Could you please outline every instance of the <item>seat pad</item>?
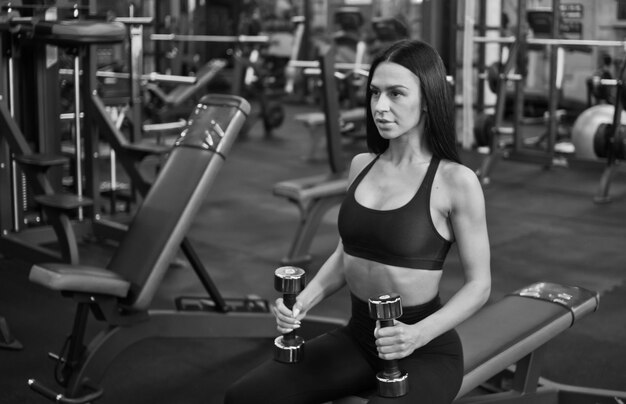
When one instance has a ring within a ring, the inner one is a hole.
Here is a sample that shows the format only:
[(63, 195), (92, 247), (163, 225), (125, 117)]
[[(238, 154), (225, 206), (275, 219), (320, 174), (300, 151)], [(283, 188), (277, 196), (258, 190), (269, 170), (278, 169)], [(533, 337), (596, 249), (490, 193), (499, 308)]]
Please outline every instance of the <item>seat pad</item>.
[[(463, 396), (489, 378), (530, 353), (573, 325), (578, 318), (596, 310), (599, 304), (599, 294), (582, 288), (543, 282), (538, 282), (508, 295), (496, 302), (483, 308), (456, 328), (462, 342), (464, 354), (464, 379), (458, 397)], [(367, 402), (367, 398), (376, 392), (367, 391), (360, 394), (346, 397), (332, 402), (334, 404), (359, 404)]]
[(276, 184), (273, 189), (274, 194), (298, 201), (303, 203), (313, 199), (328, 197), (345, 194), (348, 186), (348, 178), (343, 176), (337, 178), (326, 175), (318, 175), (316, 176), (306, 177), (297, 179), (282, 181)]
[(129, 290), (131, 284), (116, 273), (104, 268), (82, 265), (73, 265), (50, 263), (33, 265), (29, 274), (29, 280), (53, 290), (64, 292), (72, 292), (107, 295), (118, 297), (125, 297)]

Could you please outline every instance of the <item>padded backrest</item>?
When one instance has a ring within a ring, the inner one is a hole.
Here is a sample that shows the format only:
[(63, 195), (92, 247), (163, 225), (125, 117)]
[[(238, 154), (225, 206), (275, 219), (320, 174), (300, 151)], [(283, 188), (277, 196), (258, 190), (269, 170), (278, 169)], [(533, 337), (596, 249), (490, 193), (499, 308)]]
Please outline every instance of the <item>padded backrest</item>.
[(171, 261), (175, 255), (209, 189), (217, 175), (234, 140), (243, 125), (251, 107), (246, 100), (238, 96), (210, 94), (202, 98), (189, 120), (189, 126), (181, 134), (165, 164), (135, 215), (123, 240), (109, 263), (108, 268), (118, 273), (131, 283), (130, 295), (121, 303), (132, 310), (143, 310), (148, 307)]

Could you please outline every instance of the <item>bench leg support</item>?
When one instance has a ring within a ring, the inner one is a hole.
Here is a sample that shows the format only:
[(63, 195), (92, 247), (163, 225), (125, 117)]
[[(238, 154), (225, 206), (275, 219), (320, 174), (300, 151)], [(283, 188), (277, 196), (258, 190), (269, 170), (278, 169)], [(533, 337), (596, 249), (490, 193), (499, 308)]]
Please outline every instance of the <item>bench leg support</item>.
[(23, 347), (21, 343), (16, 339), (12, 335), (9, 328), (7, 321), (4, 317), (0, 316), (0, 348), (4, 349), (17, 350), (21, 350)]

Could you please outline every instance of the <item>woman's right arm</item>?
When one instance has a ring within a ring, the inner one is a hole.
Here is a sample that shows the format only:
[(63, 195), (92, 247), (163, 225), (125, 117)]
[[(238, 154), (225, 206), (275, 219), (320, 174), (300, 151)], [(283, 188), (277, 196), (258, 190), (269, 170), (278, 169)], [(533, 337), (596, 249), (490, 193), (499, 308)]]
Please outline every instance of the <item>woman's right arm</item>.
[[(346, 282), (343, 267), (343, 246), (340, 240), (334, 252), (332, 253), (313, 278), (297, 297), (293, 312), (284, 305), (282, 298), (276, 299), (276, 305), (272, 308), (277, 320), (277, 328), (282, 333), (287, 333), (299, 327), (300, 321), (308, 311), (325, 298), (331, 295), (344, 286)], [(375, 156), (369, 153), (362, 153), (355, 156), (352, 160), (350, 166), (348, 183), (351, 183), (358, 174)]]
[(322, 266), (313, 278), (299, 294), (296, 299), (293, 312), (284, 305), (282, 297), (276, 299), (276, 303), (273, 310), (277, 320), (277, 330), (283, 334), (299, 327), (301, 319), (305, 317), (307, 312), (326, 297), (331, 295), (343, 287), (346, 283), (342, 266), (343, 260), (343, 247), (340, 241), (337, 247)]

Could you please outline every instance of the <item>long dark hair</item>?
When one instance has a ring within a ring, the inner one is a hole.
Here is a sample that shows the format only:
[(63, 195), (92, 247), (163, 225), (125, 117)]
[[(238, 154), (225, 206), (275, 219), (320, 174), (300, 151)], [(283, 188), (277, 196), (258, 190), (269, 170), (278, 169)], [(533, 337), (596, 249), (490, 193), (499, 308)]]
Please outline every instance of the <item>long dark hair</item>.
[(367, 143), (369, 151), (376, 154), (380, 154), (388, 148), (389, 140), (382, 137), (376, 127), (371, 109), (371, 100), (372, 94), (370, 88), (371, 81), (376, 68), (383, 62), (391, 62), (401, 65), (416, 75), (420, 82), (422, 97), (422, 105), (426, 107), (425, 126), (424, 134), (426, 142), (435, 157), (460, 162), (456, 139), (455, 119), (452, 94), (451, 88), (446, 79), (446, 71), (442, 60), (438, 53), (427, 43), (417, 40), (404, 39), (396, 42), (376, 56), (371, 65), (367, 82), (366, 97), (366, 121)]

